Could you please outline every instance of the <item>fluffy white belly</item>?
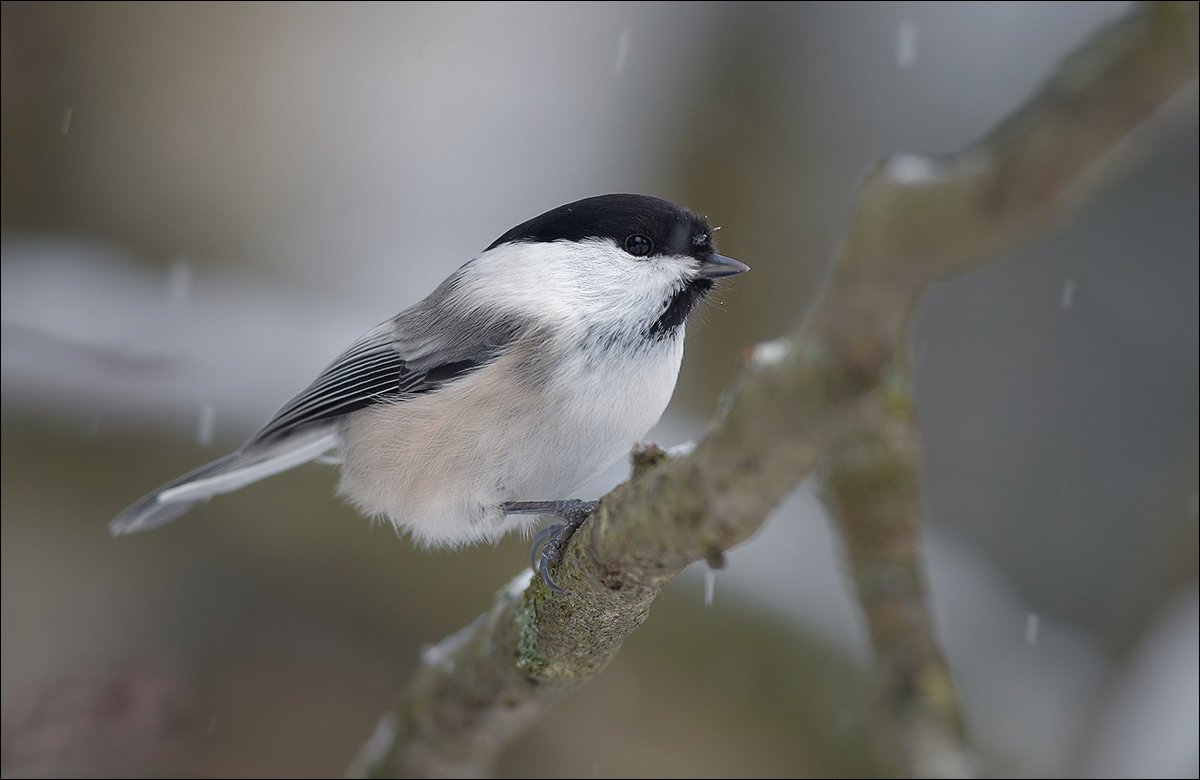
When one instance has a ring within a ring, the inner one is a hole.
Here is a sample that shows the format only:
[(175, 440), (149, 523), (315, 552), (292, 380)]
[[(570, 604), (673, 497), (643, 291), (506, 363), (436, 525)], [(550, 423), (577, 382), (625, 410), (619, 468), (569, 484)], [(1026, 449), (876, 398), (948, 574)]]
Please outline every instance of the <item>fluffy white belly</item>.
[[(657, 422), (671, 397), (682, 357), (683, 329), (676, 338), (655, 343), (637, 356), (614, 361), (615, 351), (578, 359), (568, 366), (556, 366), (555, 381), (530, 381), (529, 354), (512, 354), (439, 390), (396, 403), (369, 407), (349, 415), (342, 434), (343, 465), (339, 492), (369, 516), (388, 518), (397, 528), (409, 531), (417, 542), (433, 546), (456, 545), (495, 539), (514, 528), (538, 522), (536, 517), (502, 514), (497, 505), (507, 501), (535, 501), (567, 498), (582, 483), (617, 460)], [(500, 388), (521, 388), (519, 393), (497, 393)]]

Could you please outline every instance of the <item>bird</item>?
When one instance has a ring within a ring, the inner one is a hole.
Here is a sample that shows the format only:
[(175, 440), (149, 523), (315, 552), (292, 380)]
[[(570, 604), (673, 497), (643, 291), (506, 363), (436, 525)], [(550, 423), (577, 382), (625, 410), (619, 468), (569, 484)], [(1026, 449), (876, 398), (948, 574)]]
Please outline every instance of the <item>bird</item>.
[(425, 298), (359, 338), (237, 450), (165, 484), (127, 507), (108, 526), (114, 536), (147, 530), (176, 519), (197, 504), (310, 461), (340, 463), (339, 494), (368, 517), (385, 519), (422, 547), (453, 547), (496, 540), (514, 529), (529, 530), (543, 514), (562, 519), (536, 536), (530, 562), (553, 592), (564, 592), (550, 575), (571, 535), (598, 503), (566, 498), (580, 485), (621, 458), (660, 419), (674, 391), (683, 354), (686, 321), (720, 279), (745, 272), (749, 266), (717, 253), (709, 220), (669, 201), (646, 195), (610, 194), (586, 198), (554, 208), (510, 229), (450, 275)]

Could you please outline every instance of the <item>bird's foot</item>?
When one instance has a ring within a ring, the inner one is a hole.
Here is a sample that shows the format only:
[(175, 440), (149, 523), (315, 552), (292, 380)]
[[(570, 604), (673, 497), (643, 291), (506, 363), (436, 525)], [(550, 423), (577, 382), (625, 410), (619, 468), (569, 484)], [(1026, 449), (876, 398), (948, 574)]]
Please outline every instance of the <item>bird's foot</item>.
[(549, 515), (560, 518), (561, 522), (554, 523), (541, 530), (534, 538), (530, 550), (530, 565), (551, 591), (560, 594), (567, 593), (553, 579), (550, 573), (550, 565), (557, 566), (562, 560), (568, 543), (576, 531), (596, 508), (599, 501), (568, 500), (533, 502), (510, 502), (501, 504), (502, 511), (511, 514), (528, 514)]

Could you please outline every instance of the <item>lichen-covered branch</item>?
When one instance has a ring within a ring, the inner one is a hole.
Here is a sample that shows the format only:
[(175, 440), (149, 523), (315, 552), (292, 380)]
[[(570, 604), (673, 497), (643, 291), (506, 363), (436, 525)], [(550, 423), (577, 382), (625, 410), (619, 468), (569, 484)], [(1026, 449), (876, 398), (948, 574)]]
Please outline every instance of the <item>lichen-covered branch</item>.
[(660, 589), (693, 560), (720, 565), (724, 551), (747, 538), (795, 484), (818, 467), (829, 505), (841, 526), (851, 567), (870, 632), (880, 680), (879, 728), (881, 759), (894, 774), (957, 775), (970, 773), (953, 685), (932, 632), (919, 553), (920, 505), (918, 442), (908, 355), (908, 323), (925, 284), (977, 266), (1013, 244), (1029, 239), (1089, 193), (1143, 122), (1197, 74), (1197, 6), (1192, 2), (1143, 5), (1084, 44), (1027, 105), (980, 142), (948, 157), (896, 156), (880, 164), (865, 183), (821, 296), (798, 331), (754, 348), (706, 437), (686, 456), (670, 458), (655, 448), (635, 452), (635, 476), (611, 492), (574, 539), (555, 578), (571, 592), (559, 597), (524, 577), (498, 594), (492, 610), (427, 654), (420, 670), (352, 768), (354, 775), (485, 775), (502, 746), (549, 705), (598, 673), (645, 618)]

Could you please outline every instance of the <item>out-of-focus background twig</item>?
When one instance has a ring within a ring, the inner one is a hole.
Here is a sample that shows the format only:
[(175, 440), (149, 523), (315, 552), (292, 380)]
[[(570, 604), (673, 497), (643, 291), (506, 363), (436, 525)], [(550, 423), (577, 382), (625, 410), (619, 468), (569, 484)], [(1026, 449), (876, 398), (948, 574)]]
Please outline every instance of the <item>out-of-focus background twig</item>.
[[(687, 203), (722, 224), (721, 249), (755, 267), (693, 330), (675, 407), (654, 437), (669, 443), (695, 436), (744, 346), (794, 323), (819, 274), (855, 186), (874, 160), (896, 149), (936, 152), (959, 148), (1019, 105), (1064, 54), (1125, 5), (636, 6), (109, 6), (3, 5), (3, 758), (5, 773), (337, 774), (422, 645), (469, 621), (524, 554), (519, 539), (488, 549), (424, 556), (329, 498), (333, 475), (313, 467), (217, 501), (160, 534), (113, 543), (103, 522), (144, 490), (234, 445), (359, 332), (411, 302), (511, 224), (552, 205), (599, 191), (646, 191)], [(985, 271), (931, 290), (917, 320), (915, 353), (931, 526), (927, 551), (938, 623), (975, 740), (991, 764), (1019, 774), (1196, 774), (1197, 153), (1194, 87), (1178, 98), (1128, 179), (1062, 230)], [(556, 716), (502, 759), (503, 774), (859, 774), (863, 769), (865, 639), (824, 517), (803, 486), (708, 587), (699, 577), (679, 580), (598, 684), (563, 702)], [(621, 477), (618, 470), (589, 488), (597, 495)]]

